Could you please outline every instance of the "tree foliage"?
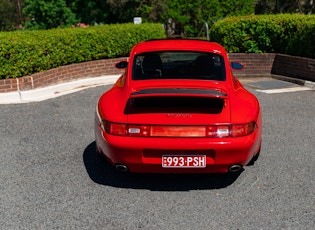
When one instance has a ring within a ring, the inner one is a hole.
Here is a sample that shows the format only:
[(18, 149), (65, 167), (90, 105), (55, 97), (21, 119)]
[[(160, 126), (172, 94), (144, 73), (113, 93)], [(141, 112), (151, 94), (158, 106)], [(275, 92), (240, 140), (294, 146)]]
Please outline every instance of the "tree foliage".
[(24, 13), (28, 18), (28, 20), (26, 24), (26, 28), (33, 29), (48, 29), (62, 27), (68, 27), (75, 24), (77, 20), (75, 15), (69, 7), (67, 7), (65, 0), (52, 0), (48, 1), (40, 0), (25, 0), (25, 4)]
[(254, 14), (254, 4), (255, 0), (240, 0), (236, 1), (232, 0), (224, 0), (226, 1), (218, 0), (176, 0), (178, 1), (171, 0), (167, 0), (167, 4), (169, 8), (164, 17), (167, 22), (170, 18), (178, 24), (176, 34), (185, 31), (186, 35), (191, 36), (197, 36), (205, 23), (211, 26), (214, 22), (218, 20), (228, 16), (243, 15)]
[(47, 29), (61, 27), (68, 27), (80, 22), (91, 25), (98, 24), (107, 24), (131, 22), (134, 17), (141, 17), (143, 22), (156, 22), (165, 24), (168, 28), (170, 34), (184, 34), (187, 36), (196, 36), (200, 34), (206, 21), (210, 27), (216, 21), (229, 16), (237, 16), (257, 14), (296, 13), (311, 14), (314, 10), (314, 0), (0, 0), (0, 30), (10, 30), (21, 24), (26, 25), (26, 29)]
[(107, 0), (106, 2), (110, 8), (110, 12), (108, 20), (112, 22), (129, 22), (133, 20), (133, 17), (139, 16), (143, 18), (144, 22), (161, 22), (163, 16), (168, 8), (167, 0), (157, 0), (159, 1), (153, 0)]
[(292, 55), (313, 58), (315, 58), (315, 15), (287, 14), (280, 14), (276, 15), (260, 15), (229, 17), (219, 21), (212, 26), (211, 31), (211, 40), (220, 43), (226, 48), (228, 52), (263, 53), (267, 52), (287, 54)]
[(16, 20), (16, 16), (15, 7), (12, 1), (10, 0), (0, 0), (0, 31), (7, 30), (13, 30), (17, 22)]
[(288, 13), (298, 13), (311, 14), (314, 8), (314, 0), (293, 0), (295, 1), (289, 0), (258, 0), (255, 6), (255, 13), (258, 14), (267, 14)]
[(204, 24), (213, 21), (217, 20), (222, 17), (222, 10), (220, 9), (219, 0), (178, 0), (176, 1), (170, 0), (167, 1), (169, 8), (164, 17), (168, 24), (173, 23), (177, 25), (174, 29), (176, 34), (180, 34), (185, 33), (190, 36), (196, 36), (199, 32)]
[(225, 17), (230, 16), (241, 16), (254, 14), (255, 4), (258, 1), (256, 0), (240, 0), (236, 1), (232, 0), (223, 0), (225, 1), (220, 1), (220, 8), (222, 9), (224, 18)]
[(109, 5), (103, 3), (105, 2), (101, 0), (86, 1), (88, 0), (77, 0), (71, 1), (67, 0), (67, 6), (69, 6), (75, 14), (78, 22), (81, 22), (87, 24), (96, 24), (94, 23), (102, 24), (106, 23), (106, 21), (109, 15), (110, 9), (109, 10)]

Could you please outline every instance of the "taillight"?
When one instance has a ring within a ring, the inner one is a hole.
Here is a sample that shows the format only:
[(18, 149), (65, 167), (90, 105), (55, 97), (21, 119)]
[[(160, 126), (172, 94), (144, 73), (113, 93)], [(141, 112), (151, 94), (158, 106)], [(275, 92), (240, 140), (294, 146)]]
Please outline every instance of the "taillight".
[(114, 123), (108, 123), (108, 127), (109, 126), (107, 129), (109, 133), (115, 135), (119, 135), (123, 136), (127, 135), (127, 126), (126, 124)]
[(234, 137), (239, 137), (248, 135), (254, 132), (256, 128), (256, 126), (255, 122), (249, 122), (251, 123), (242, 124), (232, 125), (231, 128), (231, 136)]
[(151, 126), (143, 125), (128, 125), (128, 132), (129, 136), (140, 136), (144, 137), (146, 136), (150, 136), (150, 132)]
[(218, 138), (231, 137), (240, 137), (244, 136), (249, 135), (255, 131), (256, 127), (255, 122), (245, 123), (247, 124), (225, 125), (196, 126), (176, 126), (146, 125), (130, 125), (122, 123), (114, 123), (103, 120), (102, 127), (106, 133), (113, 135), (125, 136), (146, 137), (204, 137)]
[(230, 133), (230, 126), (228, 125), (214, 125), (210, 126), (207, 126), (206, 129), (206, 136), (209, 137), (216, 137), (220, 138), (225, 137), (229, 137)]
[(122, 123), (114, 123), (103, 120), (102, 122), (102, 126), (105, 132), (109, 134), (123, 136), (150, 136), (150, 130), (151, 126), (143, 125), (130, 125)]

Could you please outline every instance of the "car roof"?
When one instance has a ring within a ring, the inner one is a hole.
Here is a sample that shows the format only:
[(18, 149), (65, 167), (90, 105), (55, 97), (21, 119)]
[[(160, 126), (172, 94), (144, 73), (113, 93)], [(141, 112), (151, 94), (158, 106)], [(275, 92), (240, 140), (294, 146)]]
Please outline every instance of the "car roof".
[(150, 40), (143, 42), (140, 43), (133, 47), (132, 52), (131, 50), (131, 55), (135, 55), (141, 53), (147, 52), (162, 51), (168, 51), (172, 50), (177, 51), (190, 51), (209, 52), (219, 54), (223, 56), (226, 56), (226, 52), (224, 48), (220, 45), (218, 43), (206, 41), (206, 40), (184, 39), (160, 39), (158, 40)]
[[(134, 57), (139, 54), (142, 54), (148, 52), (178, 51), (204, 52), (208, 52), (213, 53), (220, 55), (224, 58), (226, 63), (228, 63), (228, 58), (227, 54), (225, 50), (221, 45), (217, 43), (204, 40), (180, 39), (162, 39), (158, 40), (150, 40), (139, 43), (133, 47), (131, 52), (129, 61), (133, 62)], [(153, 84), (162, 88), (167, 87), (171, 85), (177, 85), (180, 83), (176, 80), (170, 80), (168, 81), (155, 79), (151, 81), (136, 81), (131, 79), (132, 73), (132, 68), (129, 68), (129, 72), (130, 80), (128, 84), (132, 84), (132, 87), (144, 88), (148, 87), (152, 87)], [(182, 81), (181, 84), (182, 86), (191, 87), (194, 83), (195, 87), (200, 87), (200, 80), (191, 79), (190, 81)], [(207, 84), (213, 84), (216, 88), (220, 82), (221, 87), (228, 87), (225, 85), (229, 82), (229, 78), (226, 78), (225, 81), (211, 81)], [(151, 82), (154, 81), (154, 83)]]

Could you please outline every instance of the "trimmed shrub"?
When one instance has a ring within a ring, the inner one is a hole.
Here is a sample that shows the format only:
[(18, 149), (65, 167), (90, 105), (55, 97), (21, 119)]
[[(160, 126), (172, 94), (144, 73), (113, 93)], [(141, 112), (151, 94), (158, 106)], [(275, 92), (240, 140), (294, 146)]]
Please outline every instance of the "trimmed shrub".
[(161, 24), (144, 23), (140, 25), (135, 25), (131, 24), (122, 24), (98, 26), (94, 26), (87, 28), (77, 28), (57, 29), (37, 31), (27, 31), (5, 32), (0, 32), (0, 78), (4, 79), (9, 78), (15, 78), (29, 75), (61, 66), (69, 64), (101, 59), (128, 56), (131, 49), (134, 45), (142, 41), (150, 39), (165, 38), (165, 31)]
[(220, 43), (226, 48), (228, 52), (253, 53), (278, 53), (311, 58), (315, 58), (315, 15), (281, 14), (279, 15), (259, 15), (236, 17), (230, 17), (217, 22), (211, 27), (210, 32), (211, 40)]

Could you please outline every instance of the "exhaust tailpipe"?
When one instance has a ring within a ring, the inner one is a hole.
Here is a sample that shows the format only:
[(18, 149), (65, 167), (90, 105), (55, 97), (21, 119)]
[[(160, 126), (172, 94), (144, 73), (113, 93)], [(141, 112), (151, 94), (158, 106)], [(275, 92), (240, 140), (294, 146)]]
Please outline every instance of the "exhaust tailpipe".
[(128, 171), (128, 167), (126, 165), (120, 164), (118, 164), (115, 166), (116, 170), (117, 170), (121, 172), (127, 172)]
[(237, 172), (241, 170), (242, 168), (242, 166), (240, 165), (233, 165), (227, 170), (230, 172)]

